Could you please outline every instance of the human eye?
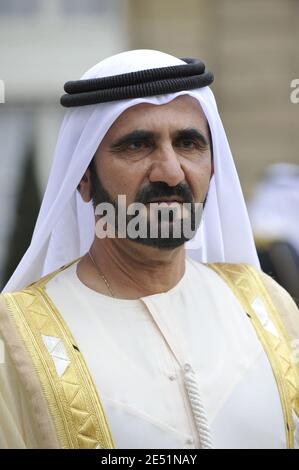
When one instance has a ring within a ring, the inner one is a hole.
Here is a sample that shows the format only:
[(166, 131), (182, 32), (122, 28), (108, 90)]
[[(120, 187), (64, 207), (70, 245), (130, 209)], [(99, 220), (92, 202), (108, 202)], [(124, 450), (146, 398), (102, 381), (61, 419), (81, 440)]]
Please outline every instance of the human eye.
[(128, 142), (126, 143), (121, 150), (124, 156), (127, 155), (132, 158), (132, 157), (136, 156), (137, 157), (143, 157), (147, 155), (151, 152), (154, 147), (154, 143), (152, 140), (146, 139), (135, 139)]
[(136, 138), (128, 140), (113, 148), (112, 152), (120, 158), (131, 160), (129, 161), (143, 159), (151, 153), (155, 145), (154, 142), (148, 139), (140, 138)]
[(179, 143), (180, 146), (187, 149), (192, 149), (198, 146), (198, 142), (192, 139), (182, 139)]
[(187, 151), (202, 151), (206, 149), (206, 145), (202, 142), (197, 139), (191, 138), (181, 138), (177, 140), (176, 145), (180, 150)]
[(136, 140), (127, 144), (127, 150), (132, 151), (137, 151), (141, 150), (146, 149), (149, 147), (149, 142), (146, 141)]

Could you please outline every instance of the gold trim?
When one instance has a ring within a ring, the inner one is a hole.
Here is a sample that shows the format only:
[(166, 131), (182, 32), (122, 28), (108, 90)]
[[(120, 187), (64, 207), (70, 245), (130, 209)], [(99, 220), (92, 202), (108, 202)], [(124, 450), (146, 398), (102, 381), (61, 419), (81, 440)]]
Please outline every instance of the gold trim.
[[(4, 294), (5, 299), (20, 334), (32, 359), (35, 369), (39, 377), (44, 395), (47, 401), (61, 447), (66, 448), (104, 448), (111, 449), (115, 447), (100, 400), (84, 359), (64, 320), (47, 294), (45, 288), (46, 283), (59, 272), (67, 267), (63, 268), (43, 278), (22, 291), (11, 294)], [(42, 335), (58, 338), (62, 341), (69, 360), (69, 364), (63, 374), (59, 376), (56, 370), (55, 365), (43, 341)]]
[[(256, 270), (252, 266), (244, 265), (214, 263), (206, 265), (217, 273), (226, 282), (240, 302), (250, 319), (262, 344), (269, 359), (277, 384), (281, 400), (283, 410), (288, 448), (294, 448), (294, 424), (292, 416), (292, 408), (298, 413), (298, 404), (299, 378), (296, 370), (291, 360), (292, 351), (290, 345), (290, 341), (278, 312), (272, 301), (270, 296)], [(279, 334), (279, 338), (273, 335), (263, 328), (251, 304), (257, 297), (261, 298), (264, 304), (270, 319), (276, 328)]]

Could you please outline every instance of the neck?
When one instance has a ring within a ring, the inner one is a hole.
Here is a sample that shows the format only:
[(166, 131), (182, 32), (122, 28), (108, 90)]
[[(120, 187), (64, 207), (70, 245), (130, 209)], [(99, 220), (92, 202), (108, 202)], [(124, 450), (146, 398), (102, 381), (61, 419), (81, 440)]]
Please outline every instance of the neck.
[[(183, 245), (172, 250), (159, 249), (140, 244), (126, 239), (107, 239), (95, 239), (91, 247), (91, 251), (94, 259), (98, 267), (108, 281), (116, 297), (128, 299), (134, 299), (153, 294), (164, 292), (172, 288), (179, 282), (183, 275), (185, 270), (185, 250)], [(85, 263), (86, 268), (94, 270), (94, 267), (89, 263)], [(93, 289), (95, 285), (93, 282)]]

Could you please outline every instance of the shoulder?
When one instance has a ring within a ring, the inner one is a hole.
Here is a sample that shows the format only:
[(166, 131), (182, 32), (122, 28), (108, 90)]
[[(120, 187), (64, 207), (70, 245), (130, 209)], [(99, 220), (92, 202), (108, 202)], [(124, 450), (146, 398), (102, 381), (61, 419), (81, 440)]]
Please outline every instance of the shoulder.
[(299, 338), (299, 310), (294, 300), (288, 292), (270, 276), (265, 273), (261, 270), (256, 268), (251, 265), (245, 264), (214, 263), (206, 265), (211, 268), (225, 280), (229, 280), (230, 284), (235, 286), (236, 289), (241, 288), (246, 290), (249, 285), (249, 283), (253, 289), (256, 284), (256, 290), (260, 284), (270, 300), (284, 323), (291, 336)]
[(265, 287), (283, 322), (290, 336), (294, 339), (299, 339), (299, 310), (294, 300), (289, 293), (270, 276), (262, 272), (259, 273), (259, 274)]
[(298, 324), (299, 322), (299, 311), (294, 299), (292, 297), (282, 286), (269, 275), (265, 273), (261, 270), (249, 265), (244, 265), (253, 272), (254, 272), (257, 278), (259, 278), (271, 299), (272, 301), (279, 311), (283, 311), (288, 310), (292, 312), (298, 316)]
[(51, 280), (61, 273), (67, 270), (71, 266), (80, 260), (82, 258), (76, 258), (76, 259), (43, 276), (30, 284), (19, 290), (10, 292), (6, 292), (0, 293), (0, 301), (5, 303), (5, 299), (9, 297), (18, 297), (21, 295), (32, 294), (38, 288), (42, 288)]
[(256, 270), (267, 290), (275, 300), (284, 301), (295, 309), (299, 312), (294, 299), (291, 296), (281, 285), (270, 276), (262, 271), (260, 271)]

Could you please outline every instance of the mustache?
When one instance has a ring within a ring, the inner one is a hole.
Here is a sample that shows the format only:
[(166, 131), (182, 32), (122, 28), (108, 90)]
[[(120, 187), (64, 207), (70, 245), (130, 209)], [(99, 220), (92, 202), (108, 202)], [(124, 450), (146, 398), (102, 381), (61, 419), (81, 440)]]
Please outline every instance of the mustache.
[(184, 183), (180, 183), (173, 187), (167, 185), (169, 184), (162, 182), (156, 182), (152, 183), (139, 191), (136, 196), (135, 201), (141, 203), (145, 204), (149, 203), (154, 199), (173, 197), (177, 196), (181, 199), (183, 203), (193, 203), (193, 195), (191, 190), (189, 186)]

